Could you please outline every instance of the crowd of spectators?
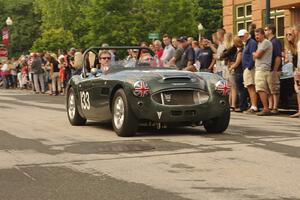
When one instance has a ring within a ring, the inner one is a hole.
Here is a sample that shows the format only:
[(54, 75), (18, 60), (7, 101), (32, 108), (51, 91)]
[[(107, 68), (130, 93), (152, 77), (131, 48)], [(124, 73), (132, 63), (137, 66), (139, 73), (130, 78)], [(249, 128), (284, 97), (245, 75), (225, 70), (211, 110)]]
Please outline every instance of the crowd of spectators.
[[(195, 39), (191, 37), (182, 36), (180, 37), (172, 37), (166, 34), (162, 36), (162, 40), (155, 40), (150, 44), (143, 42), (139, 45), (151, 48), (155, 53), (155, 57), (159, 59), (158, 65), (165, 67), (172, 67), (181, 70), (206, 72), (218, 74), (228, 81), (231, 87), (230, 98), (230, 106), (232, 111), (261, 116), (275, 115), (279, 113), (278, 108), (280, 100), (286, 102), (292, 94), (287, 87), (293, 87), (297, 97), (298, 107), (298, 112), (290, 116), (293, 117), (300, 117), (300, 58), (298, 61), (298, 55), (300, 52), (300, 26), (295, 26), (287, 30), (283, 47), (281, 41), (275, 37), (276, 29), (274, 25), (267, 25), (263, 28), (256, 28), (255, 24), (251, 24), (248, 30), (243, 29), (238, 31), (237, 35), (227, 32), (223, 29), (219, 29), (211, 37), (212, 41), (207, 38), (203, 37)], [(83, 61), (82, 51), (71, 48), (69, 52), (65, 51), (60, 51), (56, 54), (50, 53), (32, 53), (28, 56), (22, 56), (18, 59), (14, 59), (0, 64), (2, 83), (8, 88), (32, 89), (36, 93), (44, 93), (46, 92), (50, 95), (63, 95), (66, 84), (72, 75), (81, 73), (80, 72)], [(105, 51), (102, 56), (103, 58), (103, 63), (108, 60), (116, 59), (113, 51)], [(132, 59), (136, 59), (137, 53), (131, 50), (128, 56), (128, 60)], [(140, 59), (149, 59), (148, 54), (143, 54)], [(102, 46), (109, 46), (105, 44)]]

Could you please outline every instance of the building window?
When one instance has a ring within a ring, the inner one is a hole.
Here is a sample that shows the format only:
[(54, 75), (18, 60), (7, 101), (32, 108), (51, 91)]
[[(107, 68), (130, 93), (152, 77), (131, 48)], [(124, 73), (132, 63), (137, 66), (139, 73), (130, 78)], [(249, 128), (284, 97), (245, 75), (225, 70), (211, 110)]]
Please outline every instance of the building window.
[[(274, 25), (275, 25), (276, 29), (276, 37), (282, 40), (283, 40), (284, 36), (284, 10), (272, 10), (270, 13), (270, 23)], [(265, 20), (265, 10), (263, 15), (264, 17)]]
[(251, 17), (252, 19), (252, 5), (248, 3), (249, 4), (244, 4), (236, 6), (235, 13), (235, 17), (234, 19), (235, 31), (233, 32), (237, 33), (239, 30), (244, 29), (248, 29), (249, 26), (252, 22)]

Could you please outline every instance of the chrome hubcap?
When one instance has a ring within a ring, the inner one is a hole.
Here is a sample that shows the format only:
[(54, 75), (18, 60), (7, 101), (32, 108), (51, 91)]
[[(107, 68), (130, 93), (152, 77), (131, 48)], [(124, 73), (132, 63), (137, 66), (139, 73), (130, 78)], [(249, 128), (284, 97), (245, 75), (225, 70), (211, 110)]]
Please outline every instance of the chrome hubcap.
[(75, 115), (75, 100), (74, 95), (72, 92), (69, 96), (68, 112), (70, 118), (73, 119)]
[(123, 99), (119, 96), (116, 100), (114, 106), (114, 123), (116, 128), (119, 129), (122, 127), (124, 120), (124, 103)]

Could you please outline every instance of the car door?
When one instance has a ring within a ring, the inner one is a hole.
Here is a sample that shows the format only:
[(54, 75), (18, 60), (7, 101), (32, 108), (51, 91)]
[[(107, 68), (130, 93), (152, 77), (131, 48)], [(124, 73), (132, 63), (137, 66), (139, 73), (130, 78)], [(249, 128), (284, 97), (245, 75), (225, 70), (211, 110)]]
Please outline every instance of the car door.
[(84, 78), (79, 84), (78, 86), (79, 92), (80, 105), (83, 113), (86, 118), (89, 119), (93, 118), (93, 110), (91, 98), (92, 96), (92, 92), (91, 87), (92, 85), (91, 78)]
[(92, 87), (91, 88), (91, 95), (92, 93), (91, 100), (91, 105), (93, 108), (93, 118), (99, 120), (104, 121), (102, 120), (107, 120), (111, 119), (110, 105), (109, 96), (109, 92), (111, 88), (108, 85), (107, 75), (105, 75), (101, 74), (101, 75), (92, 79), (91, 82)]

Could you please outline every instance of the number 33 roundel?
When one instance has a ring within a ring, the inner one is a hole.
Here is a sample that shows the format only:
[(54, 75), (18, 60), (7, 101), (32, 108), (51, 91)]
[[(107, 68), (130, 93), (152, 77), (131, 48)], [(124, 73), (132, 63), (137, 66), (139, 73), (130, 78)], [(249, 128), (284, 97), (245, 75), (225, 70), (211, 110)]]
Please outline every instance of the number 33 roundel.
[(81, 91), (80, 93), (81, 103), (81, 108), (85, 110), (90, 110), (90, 102), (89, 93), (85, 91)]

